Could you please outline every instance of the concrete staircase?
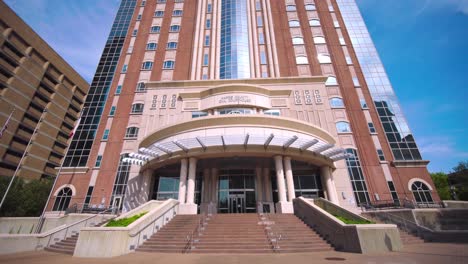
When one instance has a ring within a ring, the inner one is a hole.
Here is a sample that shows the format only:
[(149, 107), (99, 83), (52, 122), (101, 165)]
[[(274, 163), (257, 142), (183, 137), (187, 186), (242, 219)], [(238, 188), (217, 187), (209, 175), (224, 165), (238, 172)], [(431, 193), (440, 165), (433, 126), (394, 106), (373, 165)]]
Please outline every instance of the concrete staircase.
[(421, 238), (417, 236), (402, 230), (403, 229), (399, 229), (400, 235), (401, 240), (403, 245), (418, 244), (426, 242)]
[(143, 243), (141, 246), (136, 249), (136, 251), (145, 252), (155, 252), (178, 253), (182, 253), (187, 245), (188, 242), (187, 237), (189, 235), (196, 229), (199, 223), (201, 216), (199, 215), (176, 215), (171, 221), (160, 230)]
[(270, 227), (274, 237), (280, 237), (277, 243), (275, 241), (273, 244), (275, 251), (283, 253), (304, 252), (308, 252), (329, 251), (334, 250), (331, 245), (327, 243), (324, 239), (308, 226), (297, 217), (291, 214), (269, 214), (265, 217), (273, 223)]
[[(43, 249), (46, 251), (58, 253), (73, 255), (79, 235), (79, 233), (76, 233), (71, 236), (64, 239)], [(109, 219), (106, 219), (101, 222), (97, 224), (94, 225), (94, 227), (101, 226), (109, 221)]]

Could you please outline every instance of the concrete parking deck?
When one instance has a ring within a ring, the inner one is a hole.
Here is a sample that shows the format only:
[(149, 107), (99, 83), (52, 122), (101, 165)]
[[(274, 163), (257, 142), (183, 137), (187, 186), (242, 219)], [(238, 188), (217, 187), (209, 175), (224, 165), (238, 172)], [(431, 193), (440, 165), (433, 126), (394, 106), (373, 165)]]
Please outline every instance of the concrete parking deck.
[(290, 263), (364, 263), (372, 264), (397, 263), (422, 263), (426, 264), (437, 263), (455, 264), (468, 263), (468, 244), (451, 244), (425, 243), (406, 246), (404, 250), (397, 252), (367, 255), (338, 252), (325, 252), (293, 254), (246, 254), (242, 255), (222, 254), (174, 254), (152, 253), (134, 253), (120, 257), (101, 259), (95, 259), (75, 258), (70, 256), (42, 251), (5, 255), (0, 256), (0, 263), (45, 264), (80, 264), (87, 263), (106, 264), (135, 263), (133, 264), (155, 263), (162, 264), (166, 263), (170, 264), (209, 263), (221, 263), (225, 264), (234, 263), (279, 264)]

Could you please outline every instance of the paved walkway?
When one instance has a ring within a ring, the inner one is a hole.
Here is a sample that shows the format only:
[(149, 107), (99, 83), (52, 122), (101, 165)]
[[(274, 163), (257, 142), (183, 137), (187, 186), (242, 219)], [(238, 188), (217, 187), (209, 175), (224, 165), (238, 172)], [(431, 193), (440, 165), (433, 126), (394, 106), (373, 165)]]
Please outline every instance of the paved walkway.
[(297, 254), (258, 254), (240, 255), (218, 254), (173, 254), (151, 253), (134, 253), (119, 257), (106, 259), (93, 259), (75, 258), (70, 256), (42, 251), (5, 255), (0, 256), (0, 263), (43, 264), (82, 264), (86, 263), (107, 264), (126, 264), (130, 263), (135, 264), (153, 263), (162, 264), (186, 264), (193, 263), (197, 264), (202, 263), (212, 264), (219, 263), (225, 264), (236, 263), (274, 264), (297, 263), (337, 263), (382, 264), (409, 263), (414, 264), (418, 263), (429, 264), (433, 263), (454, 264), (463, 264), (468, 263), (468, 244), (450, 244), (427, 243), (407, 246), (403, 251), (383, 254), (366, 255), (337, 252), (303, 253)]

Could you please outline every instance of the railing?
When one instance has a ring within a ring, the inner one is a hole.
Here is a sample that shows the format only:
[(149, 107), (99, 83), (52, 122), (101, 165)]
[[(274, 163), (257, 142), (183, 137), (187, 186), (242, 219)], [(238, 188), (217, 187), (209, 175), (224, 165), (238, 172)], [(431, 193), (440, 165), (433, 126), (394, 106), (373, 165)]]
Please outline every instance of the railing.
[[(66, 215), (72, 213), (99, 213), (105, 211), (106, 211), (112, 214), (116, 214), (118, 212), (118, 208), (116, 207), (109, 206), (105, 206), (101, 204), (97, 205), (95, 204), (75, 203), (73, 205), (66, 209), (65, 213)], [(111, 209), (115, 209), (111, 211), (108, 210)]]
[[(159, 226), (157, 227), (156, 226), (156, 222), (162, 218), (162, 226), (164, 226), (166, 221), (168, 221), (171, 219), (166, 218), (166, 214), (170, 211), (173, 210), (176, 205), (173, 205), (167, 209), (158, 217), (152, 220), (144, 226), (137, 231), (133, 233), (129, 233), (130, 238), (131, 237), (136, 237), (138, 234), (138, 237), (136, 246), (138, 247), (140, 245), (141, 235), (142, 232), (147, 230), (148, 228), (152, 228), (151, 235), (155, 233), (155, 229), (157, 228), (159, 230)], [(176, 213), (176, 211), (173, 211), (173, 217)]]
[(392, 214), (388, 212), (382, 211), (381, 210), (378, 214), (372, 215), (374, 217), (383, 222), (397, 225), (398, 227), (399, 228), (409, 233), (416, 233), (417, 236), (423, 238), (425, 237), (425, 234), (434, 232), (433, 231), (433, 230), (423, 226), (421, 226), (414, 222), (403, 217)]
[(445, 207), (443, 203), (441, 202), (421, 203), (417, 203), (412, 200), (406, 199), (396, 199), (392, 200), (382, 200), (364, 203), (360, 204), (362, 210), (365, 211), (370, 211), (382, 209), (386, 209), (399, 208), (397, 209), (406, 208), (410, 209), (421, 208), (443, 208)]
[[(73, 234), (73, 230), (75, 230), (79, 227), (86, 227), (89, 221), (92, 219), (104, 214), (111, 212), (114, 208), (110, 208), (106, 210), (94, 215), (78, 221), (70, 225), (67, 225), (61, 228), (56, 229), (51, 232), (46, 232), (46, 236), (50, 237), (49, 238), (47, 244), (43, 247), (47, 247), (52, 244), (51, 243), (52, 238), (54, 238), (54, 241), (60, 241), (67, 238), (69, 232), (71, 229)], [(58, 238), (55, 235), (59, 233), (64, 232), (65, 233)], [(106, 220), (109, 220), (113, 218), (115, 218), (115, 216), (108, 219)], [(39, 248), (42, 245), (38, 245)]]
[(201, 232), (204, 228), (206, 224), (206, 222), (208, 218), (205, 213), (204, 215), (203, 213), (199, 219), (198, 223), (194, 230), (187, 235), (186, 239), (187, 241), (185, 246), (183, 250), (182, 249), (182, 253), (188, 253), (192, 250), (194, 242), (195, 242), (195, 237), (196, 235), (200, 236)]
[(260, 220), (264, 226), (264, 230), (268, 240), (274, 252), (279, 252), (280, 247), (279, 242), (282, 238), (282, 235), (278, 232), (275, 233), (273, 229), (273, 223), (274, 222), (269, 219), (268, 214), (262, 213), (258, 213), (258, 216)]

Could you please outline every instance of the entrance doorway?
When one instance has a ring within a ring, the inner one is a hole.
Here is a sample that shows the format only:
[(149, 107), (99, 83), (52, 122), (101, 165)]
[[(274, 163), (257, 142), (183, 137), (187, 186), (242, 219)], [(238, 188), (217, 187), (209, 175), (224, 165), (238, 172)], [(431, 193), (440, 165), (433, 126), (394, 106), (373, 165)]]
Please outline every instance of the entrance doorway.
[(220, 171), (218, 186), (218, 213), (256, 213), (256, 199), (255, 176), (255, 171), (252, 169), (224, 169)]
[(245, 213), (246, 208), (245, 205), (245, 195), (243, 194), (230, 194), (229, 197), (229, 213)]

